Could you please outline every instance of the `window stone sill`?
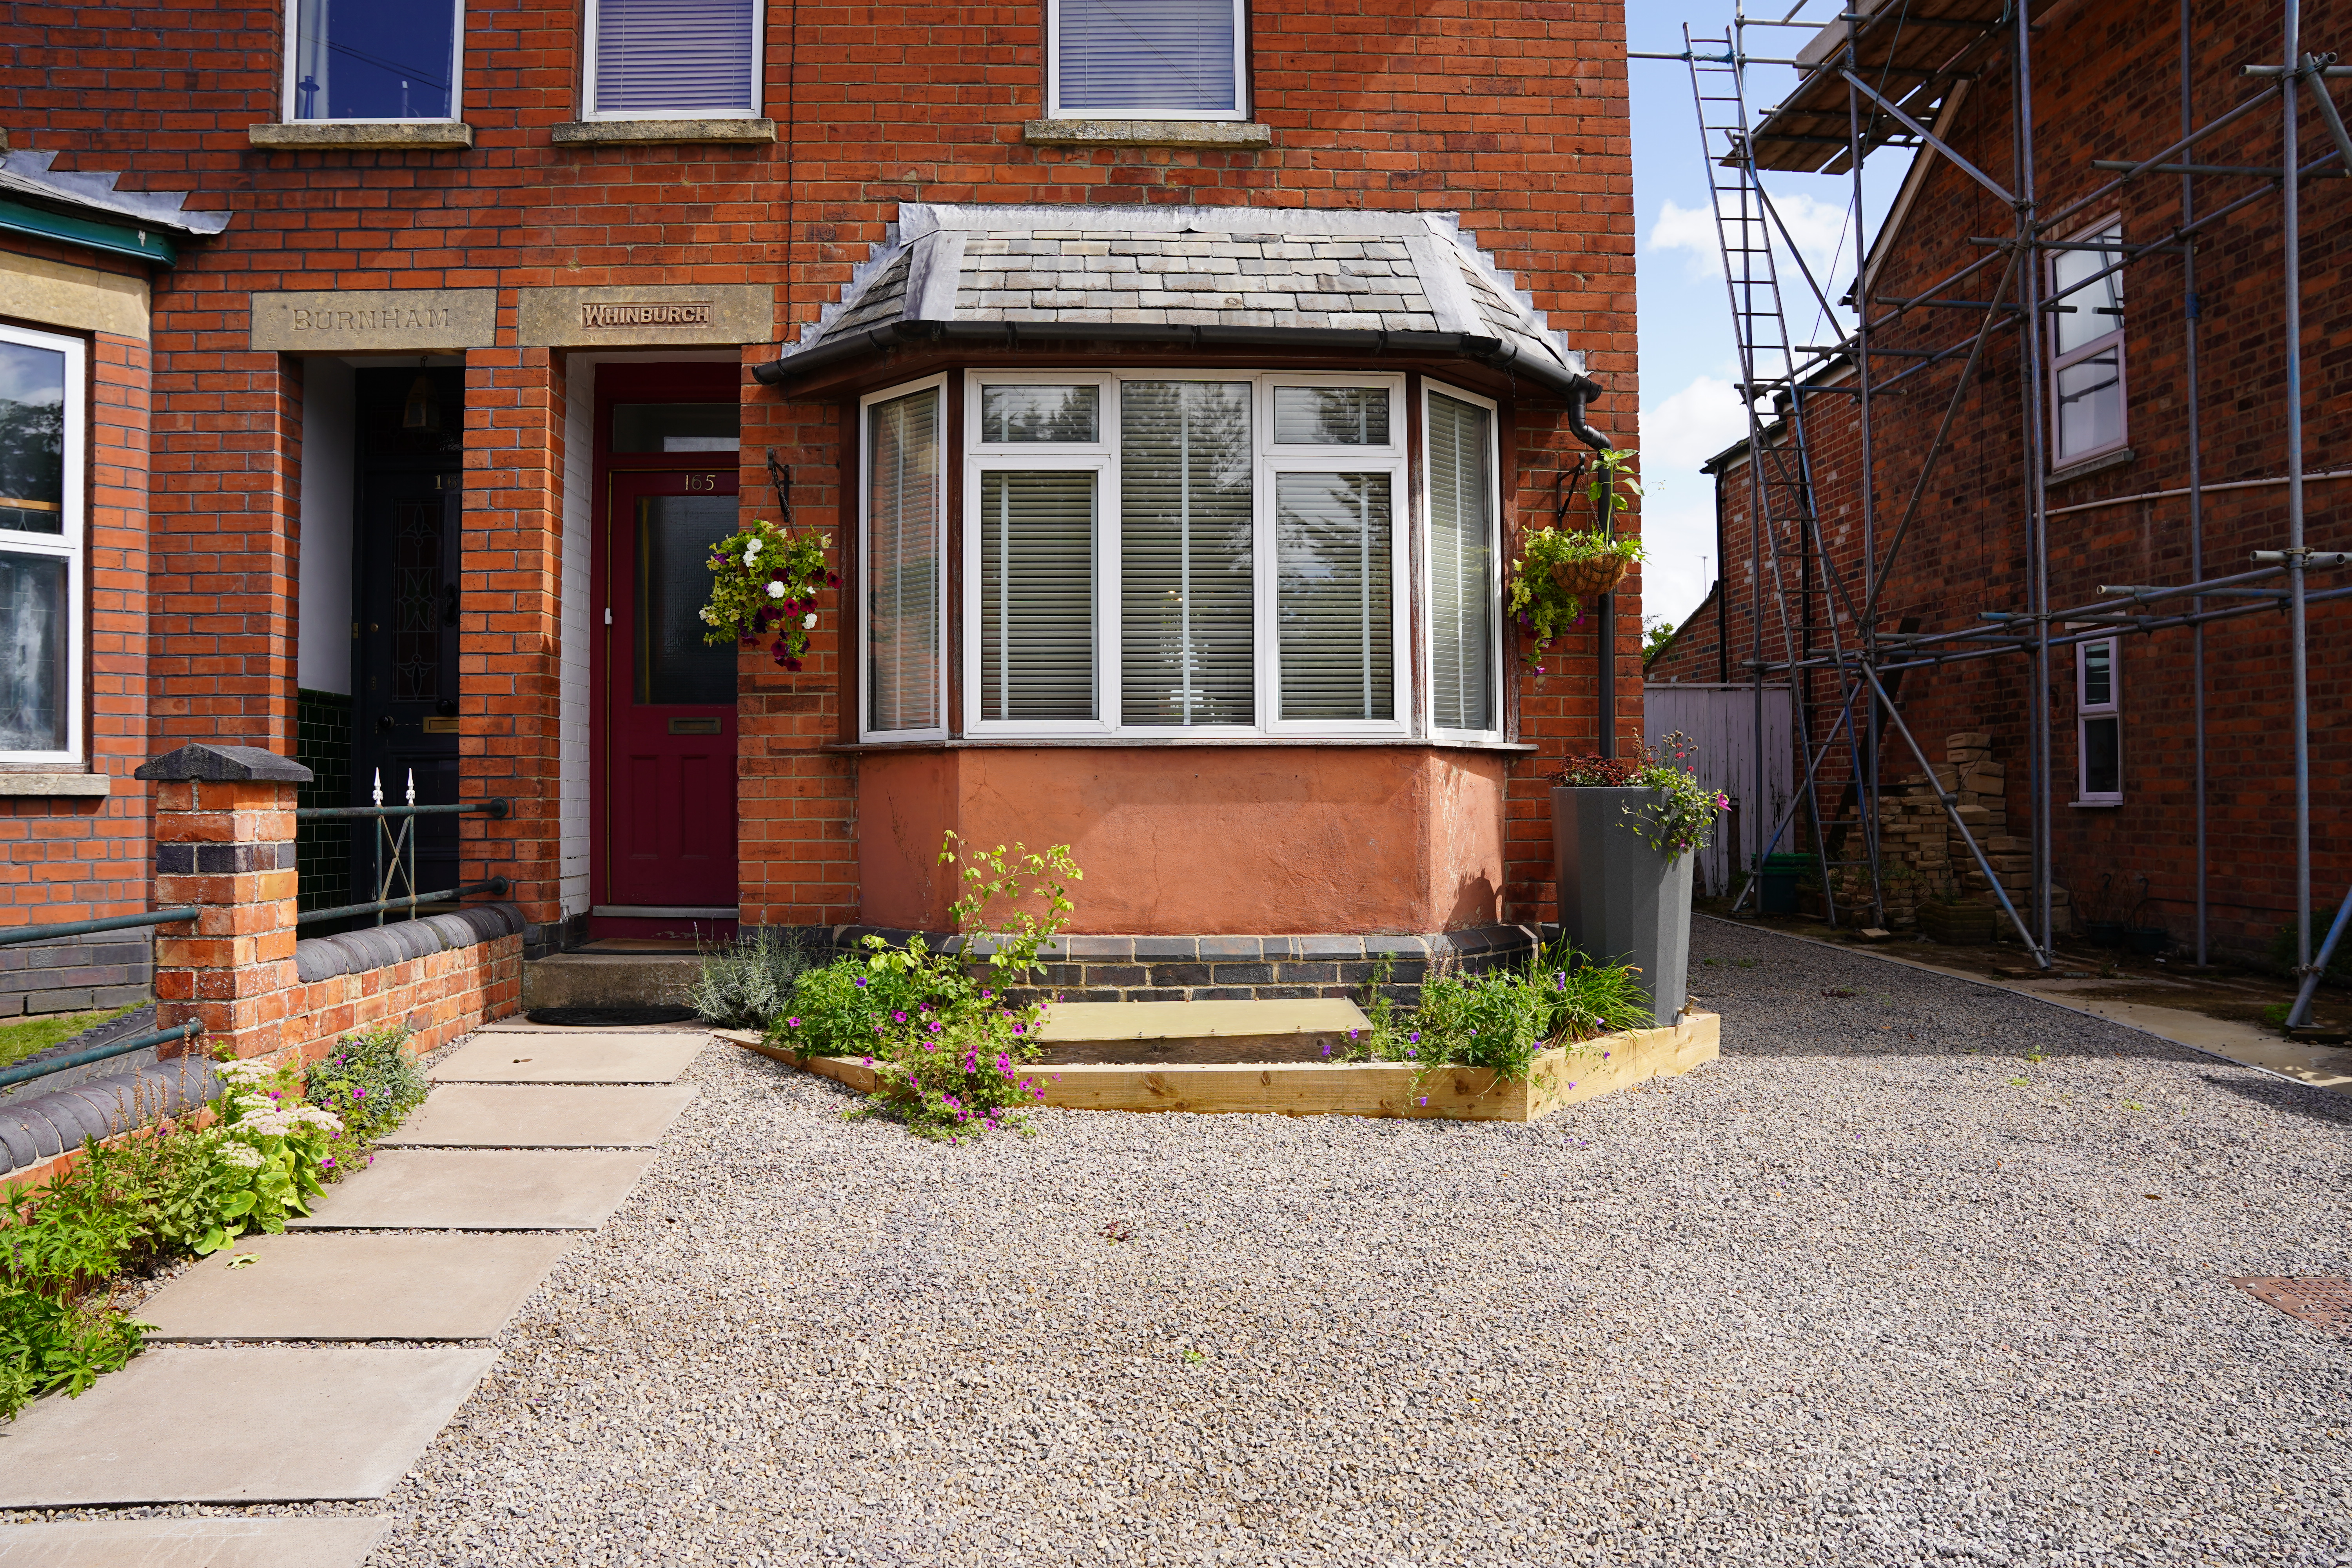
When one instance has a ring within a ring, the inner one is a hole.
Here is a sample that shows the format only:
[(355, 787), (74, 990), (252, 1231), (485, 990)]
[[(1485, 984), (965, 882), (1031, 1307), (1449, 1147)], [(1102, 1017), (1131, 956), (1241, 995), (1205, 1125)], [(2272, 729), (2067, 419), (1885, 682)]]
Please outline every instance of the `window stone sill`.
[(107, 774), (0, 770), (0, 797), (107, 797), (110, 793), (110, 776)]
[(1097, 736), (999, 737), (833, 742), (819, 749), (828, 752), (866, 753), (987, 749), (1110, 748), (1129, 749), (1213, 748), (1351, 748), (1378, 747), (1496, 752), (1516, 754), (1536, 754), (1541, 748), (1534, 742), (1401, 736), (1324, 737), (1275, 736), (1174, 737)]
[(1022, 139), (1030, 145), (1062, 146), (1158, 146), (1251, 151), (1271, 147), (1271, 126), (1255, 121), (1167, 121), (1042, 119), (1024, 121)]
[(464, 150), (473, 146), (473, 128), (466, 122), (452, 121), (360, 123), (303, 122), (255, 124), (248, 127), (248, 144), (257, 148), (299, 150), (337, 147), (390, 150)]
[(2109, 469), (2125, 466), (2136, 461), (2136, 453), (2129, 447), (2082, 461), (2070, 467), (2052, 471), (2045, 481), (2046, 486), (2058, 486)]
[(556, 145), (598, 145), (662, 143), (773, 143), (778, 139), (775, 122), (769, 119), (646, 119), (639, 120), (588, 121), (561, 123), (552, 128), (552, 139)]
[(2120, 800), (2074, 800), (2067, 803), (2070, 808), (2092, 810), (2118, 810), (2125, 803)]

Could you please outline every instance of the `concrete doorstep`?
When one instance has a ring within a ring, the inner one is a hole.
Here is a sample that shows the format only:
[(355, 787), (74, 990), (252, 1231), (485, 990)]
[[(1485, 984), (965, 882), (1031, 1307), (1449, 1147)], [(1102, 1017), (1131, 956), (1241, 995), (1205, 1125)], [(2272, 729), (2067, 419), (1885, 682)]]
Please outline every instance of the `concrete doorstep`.
[(394, 1521), (388, 1516), (289, 1516), (101, 1520), (0, 1527), (0, 1568), (357, 1568)]

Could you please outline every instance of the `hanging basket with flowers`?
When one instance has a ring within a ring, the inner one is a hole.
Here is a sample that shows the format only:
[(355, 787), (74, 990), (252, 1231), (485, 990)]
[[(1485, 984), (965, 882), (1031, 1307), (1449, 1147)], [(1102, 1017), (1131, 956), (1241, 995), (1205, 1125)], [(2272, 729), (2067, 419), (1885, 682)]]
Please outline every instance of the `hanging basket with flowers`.
[(1522, 531), (1519, 552), (1509, 567), (1508, 609), (1526, 636), (1526, 660), (1534, 664), (1564, 630), (1580, 621), (1585, 603), (1614, 590), (1644, 552), (1640, 538), (1615, 534), (1615, 518), (1642, 489), (1624, 471), (1635, 454), (1615, 449), (1600, 452), (1592, 478), (1585, 487), (1594, 512), (1594, 525), (1587, 530), (1549, 525)]
[(829, 535), (793, 534), (764, 519), (751, 523), (715, 546), (708, 562), (713, 579), (710, 599), (699, 615), (709, 627), (705, 641), (713, 644), (735, 641), (748, 647), (772, 635), (770, 650), (776, 663), (790, 671), (802, 669), (811, 633), (820, 623), (815, 596), (820, 587), (837, 586), (838, 577), (824, 566)]

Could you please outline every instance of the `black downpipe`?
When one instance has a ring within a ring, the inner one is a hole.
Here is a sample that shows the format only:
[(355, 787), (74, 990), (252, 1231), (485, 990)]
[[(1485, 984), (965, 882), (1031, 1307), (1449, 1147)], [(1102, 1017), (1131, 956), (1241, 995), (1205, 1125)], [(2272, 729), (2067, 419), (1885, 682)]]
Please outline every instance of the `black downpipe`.
[[(1614, 592), (1601, 595), (1597, 609), (1598, 635), (1597, 664), (1600, 671), (1598, 710), (1598, 755), (1610, 759), (1615, 756), (1614, 629)], [(1614, 445), (1606, 436), (1591, 428), (1584, 415), (1589, 400), (1601, 393), (1598, 385), (1580, 376), (1577, 385), (1569, 392), (1566, 422), (1570, 432), (1595, 450), (1611, 450)], [(1596, 517), (1596, 524), (1605, 529), (1610, 525), (1611, 518)]]

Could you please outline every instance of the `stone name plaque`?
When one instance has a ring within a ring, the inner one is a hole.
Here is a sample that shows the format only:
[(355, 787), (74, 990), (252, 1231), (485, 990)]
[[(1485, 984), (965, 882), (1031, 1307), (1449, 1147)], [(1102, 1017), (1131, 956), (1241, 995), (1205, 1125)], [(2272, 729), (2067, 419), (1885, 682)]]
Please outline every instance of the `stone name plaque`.
[(774, 335), (773, 289), (768, 285), (702, 285), (655, 284), (520, 289), (518, 341), (522, 345), (552, 347), (699, 345), (730, 346), (772, 342)]
[(256, 292), (251, 297), (251, 347), (257, 351), (302, 353), (438, 351), (491, 346), (496, 339), (497, 291), (493, 289), (412, 289)]

